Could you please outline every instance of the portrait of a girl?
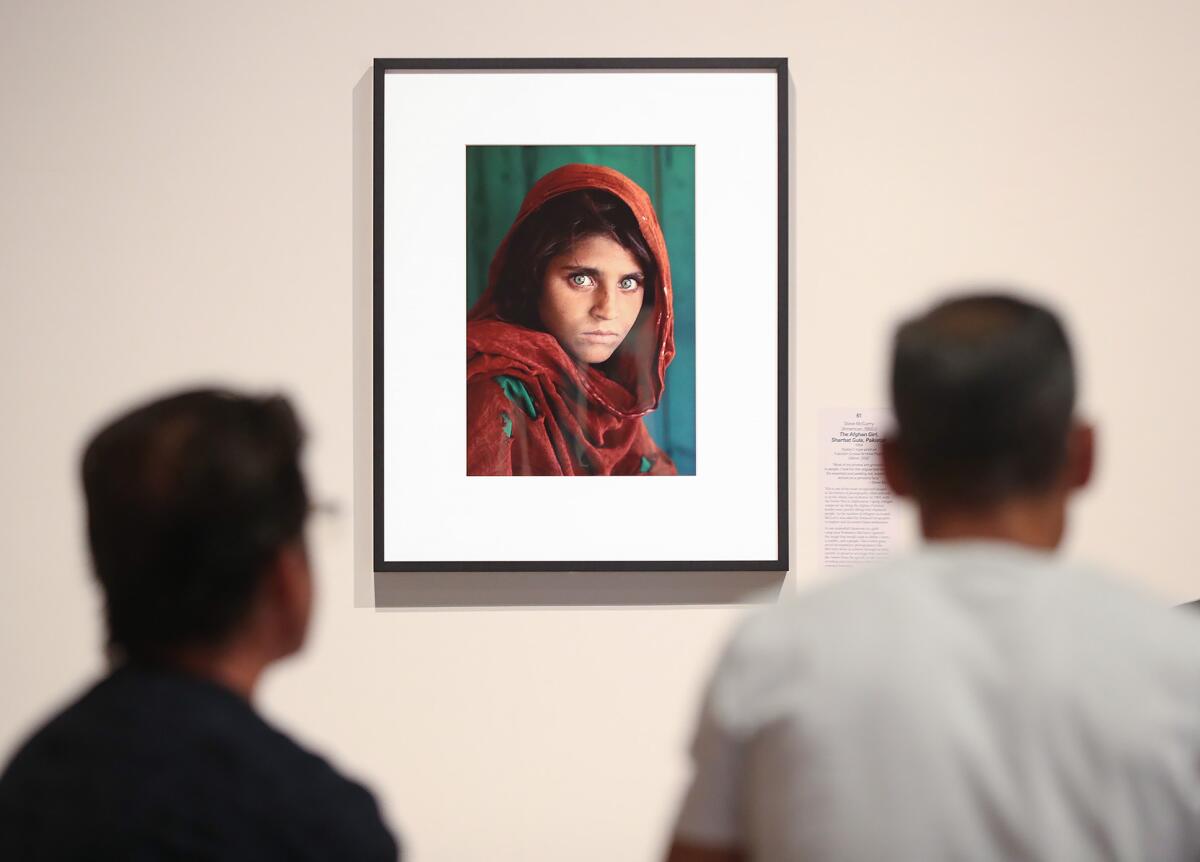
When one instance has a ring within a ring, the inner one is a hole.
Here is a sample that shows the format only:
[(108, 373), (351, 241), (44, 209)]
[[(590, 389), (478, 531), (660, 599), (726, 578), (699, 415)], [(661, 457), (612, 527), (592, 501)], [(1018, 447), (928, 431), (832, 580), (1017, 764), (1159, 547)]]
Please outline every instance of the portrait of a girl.
[(554, 475), (558, 476), (675, 475), (675, 463), (653, 440), (643, 420), (660, 405), (668, 366), (675, 353), (671, 276), (666, 243), (648, 193), (620, 172), (597, 164), (568, 164), (541, 177), (528, 192), (512, 224), (492, 258), (483, 294), (467, 314), (467, 475)]

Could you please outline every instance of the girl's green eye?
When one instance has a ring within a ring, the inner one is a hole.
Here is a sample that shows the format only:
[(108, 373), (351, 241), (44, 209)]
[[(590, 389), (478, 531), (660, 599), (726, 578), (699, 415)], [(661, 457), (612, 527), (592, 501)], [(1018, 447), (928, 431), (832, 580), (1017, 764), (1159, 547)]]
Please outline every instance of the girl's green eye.
[(620, 287), (624, 290), (631, 291), (638, 287), (638, 281), (631, 277), (623, 279), (620, 283)]
[(571, 282), (576, 286), (582, 287), (588, 285), (590, 281), (589, 276), (581, 274), (577, 274), (572, 276), (571, 277)]

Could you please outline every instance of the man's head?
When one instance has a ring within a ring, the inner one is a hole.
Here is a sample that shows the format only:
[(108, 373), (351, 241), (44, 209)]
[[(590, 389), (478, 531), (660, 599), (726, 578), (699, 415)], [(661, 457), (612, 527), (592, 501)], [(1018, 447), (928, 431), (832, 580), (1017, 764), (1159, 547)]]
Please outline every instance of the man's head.
[(1066, 333), (1054, 313), (1036, 305), (1004, 294), (977, 294), (949, 300), (902, 324), (895, 335), (891, 387), (898, 431), (884, 446), (885, 468), (893, 490), (916, 499), (924, 511), (987, 513), (1017, 501), (1065, 500), (1067, 492), (1085, 484), (1090, 475), (1092, 456), (1091, 431), (1074, 421), (1076, 389), (1074, 365)]
[(281, 397), (255, 398), (224, 391), (198, 389), (155, 401), (121, 416), (96, 434), (83, 454), (82, 471), (93, 565), (104, 593), (110, 646), (132, 659), (168, 660), (187, 650), (221, 648), (252, 622), (267, 632), (262, 639), (275, 657), (297, 650), (304, 640), (311, 601), (311, 584), (301, 533), (310, 507), (298, 460), (303, 434), (291, 406)]

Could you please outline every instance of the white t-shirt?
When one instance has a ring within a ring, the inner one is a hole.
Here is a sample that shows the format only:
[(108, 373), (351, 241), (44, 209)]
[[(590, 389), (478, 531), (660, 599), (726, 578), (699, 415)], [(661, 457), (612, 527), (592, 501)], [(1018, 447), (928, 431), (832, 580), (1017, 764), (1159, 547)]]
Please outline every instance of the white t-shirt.
[(997, 542), (938, 543), (754, 614), (737, 630), (711, 680), (694, 745), (695, 773), (675, 833), (690, 844), (741, 848), (761, 862), (1004, 860), (1169, 862), (1200, 859), (1200, 619), (1160, 605), (1091, 571), (1064, 565), (1048, 554)]

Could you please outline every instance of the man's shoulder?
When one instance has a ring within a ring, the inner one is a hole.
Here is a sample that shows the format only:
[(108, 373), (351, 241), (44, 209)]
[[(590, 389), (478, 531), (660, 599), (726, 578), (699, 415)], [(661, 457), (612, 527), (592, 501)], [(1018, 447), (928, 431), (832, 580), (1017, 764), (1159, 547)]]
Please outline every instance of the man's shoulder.
[(1128, 579), (1089, 564), (1063, 561), (1054, 555), (1013, 548), (987, 546), (922, 549), (845, 573), (832, 574), (822, 583), (746, 616), (733, 632), (720, 670), (728, 675), (794, 674), (798, 669), (838, 663), (838, 656), (866, 654), (838, 648), (861, 640), (884, 645), (888, 634), (900, 631), (935, 638), (938, 625), (1005, 624), (1004, 618), (1020, 616), (1023, 625), (1040, 626), (1064, 637), (1104, 631), (1106, 641), (1122, 640), (1168, 658), (1175, 651), (1181, 663), (1200, 663), (1200, 619), (1184, 610), (1175, 609), (1145, 592)]
[(1102, 569), (1086, 566), (1072, 565), (1064, 567), (1063, 587), (1058, 596), (1056, 605), (1066, 622), (1072, 623), (1079, 632), (1103, 633), (1103, 640), (1114, 647), (1124, 646), (1143, 650), (1147, 655), (1163, 663), (1190, 667), (1200, 664), (1200, 618), (1195, 614), (1175, 607), (1148, 592), (1129, 578)]
[[(117, 844), (170, 844), (188, 834), (209, 834), (222, 853), (243, 859), (246, 848), (258, 848), (264, 858), (288, 858), (292, 848), (324, 848), (330, 852), (360, 852), (364, 858), (395, 859), (394, 845), (369, 791), (337, 772), (328, 762), (267, 723), (239, 696), (202, 681), (129, 671), (115, 673), (49, 721), (22, 746), (0, 780), (0, 832), (8, 831), (10, 841), (43, 842), (99, 841)], [(74, 833), (61, 832), (70, 823)]]
[(853, 572), (833, 575), (820, 585), (750, 613), (734, 628), (710, 684), (710, 698), (719, 720), (733, 732), (748, 732), (805, 705), (827, 703), (854, 691), (872, 690), (883, 679), (915, 681), (927, 673), (960, 674), (985, 650), (1001, 665), (1009, 660), (1001, 644), (1021, 647), (1010, 657), (1014, 667), (1025, 661), (1043, 662), (1045, 675), (1062, 680), (1108, 674), (1118, 665), (1147, 680), (1131, 688), (1190, 697), (1200, 674), (1200, 620), (1142, 593), (1137, 586), (1094, 567), (1063, 562), (1053, 556), (1012, 549), (924, 549)]
[(838, 644), (856, 635), (856, 628), (870, 612), (870, 606), (888, 602), (882, 594), (892, 589), (887, 567), (875, 567), (835, 578), (766, 606), (753, 609), (736, 624), (719, 659), (711, 682), (710, 696), (719, 721), (736, 734), (739, 727), (748, 728), (762, 722), (768, 716), (788, 709), (787, 702), (816, 678), (826, 674), (829, 665), (840, 652)]
[(906, 559), (882, 561), (849, 571), (824, 573), (820, 582), (767, 606), (754, 609), (741, 620), (731, 640), (731, 647), (744, 654), (747, 659), (761, 659), (773, 654), (784, 654), (807, 645), (815, 646), (831, 636), (844, 636), (848, 631), (845, 620), (849, 617), (860, 618), (873, 607), (890, 607), (898, 594), (913, 589), (915, 585), (903, 577), (911, 567)]

